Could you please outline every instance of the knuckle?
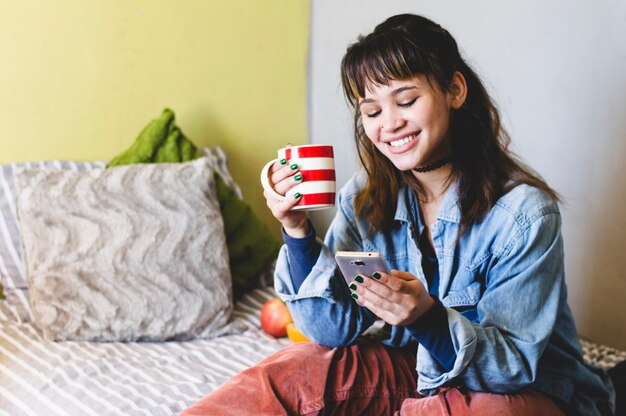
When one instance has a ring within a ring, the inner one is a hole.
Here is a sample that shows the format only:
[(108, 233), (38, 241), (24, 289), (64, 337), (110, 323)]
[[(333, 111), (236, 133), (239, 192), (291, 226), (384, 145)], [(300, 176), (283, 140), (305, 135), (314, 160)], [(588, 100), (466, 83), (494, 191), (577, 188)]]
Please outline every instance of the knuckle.
[(383, 287), (381, 291), (380, 295), (385, 298), (390, 298), (393, 293), (393, 292), (391, 289), (387, 287)]
[(284, 191), (283, 187), (280, 182), (276, 184), (275, 183), (274, 187), (273, 187), (277, 194), (284, 195), (285, 193), (285, 189)]
[(382, 309), (384, 305), (384, 300), (379, 298), (374, 300), (373, 303), (377, 308), (381, 308)]
[(284, 175), (281, 170), (280, 170), (273, 173), (270, 178), (272, 185), (275, 187), (277, 183), (279, 183), (284, 177)]

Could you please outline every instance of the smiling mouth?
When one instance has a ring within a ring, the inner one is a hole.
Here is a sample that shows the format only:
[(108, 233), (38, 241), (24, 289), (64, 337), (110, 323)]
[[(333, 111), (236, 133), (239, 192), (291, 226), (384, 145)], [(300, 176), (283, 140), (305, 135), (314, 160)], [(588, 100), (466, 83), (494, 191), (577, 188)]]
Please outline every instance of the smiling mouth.
[(416, 133), (394, 141), (388, 142), (389, 145), (393, 147), (398, 147), (406, 144), (410, 142), (415, 139), (415, 137), (420, 133)]

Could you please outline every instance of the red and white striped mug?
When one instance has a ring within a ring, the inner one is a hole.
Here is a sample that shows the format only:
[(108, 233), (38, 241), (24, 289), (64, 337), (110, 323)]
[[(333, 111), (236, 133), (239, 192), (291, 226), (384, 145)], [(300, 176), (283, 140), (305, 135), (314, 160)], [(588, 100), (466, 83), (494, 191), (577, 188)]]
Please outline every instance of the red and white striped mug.
[[(278, 150), (278, 158), (267, 163), (261, 171), (261, 184), (275, 199), (284, 200), (298, 192), (303, 196), (291, 210), (316, 210), (330, 208), (335, 205), (336, 187), (336, 182), (333, 147), (329, 145), (302, 145), (282, 148)], [(276, 192), (271, 185), (269, 179), (269, 170), (276, 160), (286, 159), (289, 164), (296, 163), (303, 178), (302, 182), (291, 189), (284, 196)]]

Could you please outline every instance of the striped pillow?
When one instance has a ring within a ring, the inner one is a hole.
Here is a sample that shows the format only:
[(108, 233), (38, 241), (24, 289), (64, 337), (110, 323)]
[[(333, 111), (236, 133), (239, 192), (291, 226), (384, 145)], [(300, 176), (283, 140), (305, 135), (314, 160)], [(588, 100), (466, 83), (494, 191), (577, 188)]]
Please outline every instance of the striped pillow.
[[(45, 161), (5, 164), (0, 165), (0, 285), (4, 286), (5, 301), (0, 301), (0, 317), (21, 322), (33, 322), (33, 317), (29, 299), (25, 268), (22, 256), (21, 240), (18, 220), (16, 215), (14, 173), (18, 168), (47, 169), (58, 169), (72, 171), (88, 171), (96, 169), (104, 169), (107, 162), (103, 161), (84, 162), (72, 161), (50, 160)], [(223, 180), (235, 193), (241, 199), (243, 193), (228, 171), (226, 153), (219, 147), (201, 148), (211, 167), (220, 174)]]

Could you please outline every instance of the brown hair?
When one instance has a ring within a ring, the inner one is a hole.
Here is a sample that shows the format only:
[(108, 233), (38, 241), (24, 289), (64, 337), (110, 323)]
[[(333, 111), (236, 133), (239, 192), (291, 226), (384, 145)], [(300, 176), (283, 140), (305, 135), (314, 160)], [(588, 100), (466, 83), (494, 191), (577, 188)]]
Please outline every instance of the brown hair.
[(406, 80), (422, 74), (444, 92), (448, 92), (455, 72), (459, 71), (465, 78), (467, 85), (467, 97), (462, 107), (452, 113), (450, 128), (453, 170), (449, 181), (458, 180), (459, 201), (461, 213), (461, 236), (474, 221), (480, 220), (493, 206), (500, 197), (518, 184), (527, 184), (543, 190), (555, 201), (559, 201), (559, 195), (541, 179), (520, 163), (508, 149), (510, 139), (501, 124), (498, 112), (477, 74), (462, 60), (455, 40), (444, 28), (428, 19), (417, 15), (401, 14), (390, 18), (378, 25), (371, 34), (359, 37), (356, 43), (349, 46), (341, 64), (341, 76), (345, 96), (354, 110), (355, 139), (359, 158), (367, 174), (367, 184), (354, 201), (357, 215), (365, 217), (370, 226), (369, 233), (385, 232), (392, 226), (398, 192), (406, 183), (420, 192), (420, 188), (410, 171), (401, 172), (381, 153), (365, 134), (358, 106), (359, 99), (364, 97), (367, 84), (386, 85), (391, 80)]

